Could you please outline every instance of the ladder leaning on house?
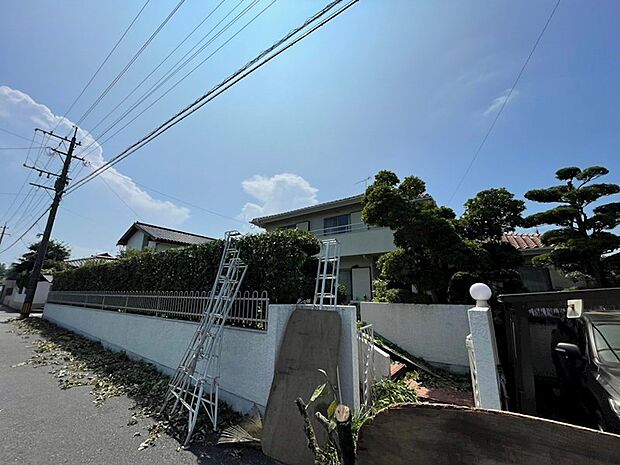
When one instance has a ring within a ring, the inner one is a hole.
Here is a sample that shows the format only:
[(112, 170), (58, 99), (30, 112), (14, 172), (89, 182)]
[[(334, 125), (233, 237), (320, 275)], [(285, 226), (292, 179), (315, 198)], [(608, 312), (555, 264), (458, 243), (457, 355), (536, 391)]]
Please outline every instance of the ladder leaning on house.
[[(161, 410), (163, 412), (169, 401), (175, 399), (171, 415), (181, 406), (188, 410), (188, 433), (183, 447), (189, 444), (201, 407), (205, 408), (207, 414), (215, 430), (218, 419), (219, 381), (222, 338), (224, 326), (247, 270), (247, 266), (239, 257), (240, 252), (235, 243), (240, 233), (236, 231), (228, 231), (225, 235), (224, 248), (213, 287), (197, 329), (169, 385), (168, 392)], [(206, 386), (208, 384), (208, 393), (205, 392)]]
[(318, 263), (314, 298), (313, 302), (314, 306), (320, 310), (327, 306), (331, 306), (336, 307), (337, 303), (338, 284), (340, 263), (340, 245), (337, 239), (326, 239), (321, 241), (321, 246)]

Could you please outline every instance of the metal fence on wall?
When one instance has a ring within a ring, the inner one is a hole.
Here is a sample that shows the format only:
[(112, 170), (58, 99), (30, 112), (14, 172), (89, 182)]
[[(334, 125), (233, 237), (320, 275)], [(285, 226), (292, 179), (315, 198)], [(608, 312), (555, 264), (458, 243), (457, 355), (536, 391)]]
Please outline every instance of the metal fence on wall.
[[(46, 302), (51, 303), (104, 310), (154, 316), (159, 317), (195, 321), (199, 321), (209, 297), (209, 292), (187, 291), (147, 292), (142, 291), (128, 292), (91, 292), (51, 291)], [(269, 299), (266, 291), (245, 291), (236, 298), (226, 323), (229, 326), (266, 331), (267, 323)]]

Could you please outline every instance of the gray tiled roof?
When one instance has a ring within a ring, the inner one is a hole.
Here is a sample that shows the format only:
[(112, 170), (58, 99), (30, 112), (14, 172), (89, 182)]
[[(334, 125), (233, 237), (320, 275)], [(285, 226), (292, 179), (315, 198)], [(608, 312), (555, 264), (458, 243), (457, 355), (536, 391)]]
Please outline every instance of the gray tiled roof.
[(214, 238), (163, 227), (139, 222), (135, 222), (123, 236), (119, 240), (117, 244), (120, 245), (126, 245), (130, 237), (134, 234), (136, 230), (141, 230), (153, 241), (186, 245), (202, 244), (215, 240)]
[(252, 223), (259, 226), (274, 221), (294, 216), (302, 215), (339, 207), (357, 204), (361, 204), (364, 194), (359, 194), (354, 196), (349, 197), (317, 204), (293, 210), (256, 218), (252, 219)]

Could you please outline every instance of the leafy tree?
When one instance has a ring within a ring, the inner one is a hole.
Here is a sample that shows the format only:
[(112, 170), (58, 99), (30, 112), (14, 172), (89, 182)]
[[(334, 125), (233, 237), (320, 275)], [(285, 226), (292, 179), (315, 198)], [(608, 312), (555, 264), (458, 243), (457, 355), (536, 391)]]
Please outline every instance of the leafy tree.
[[(505, 189), (486, 191), (468, 202), (464, 219), (458, 220), (452, 209), (437, 205), (427, 192), (425, 182), (416, 176), (407, 177), (401, 182), (395, 174), (389, 171), (381, 171), (376, 175), (374, 183), (366, 189), (362, 215), (363, 221), (369, 224), (391, 228), (394, 232), (394, 241), (397, 249), (382, 256), (377, 263), (383, 281), (378, 282), (380, 298), (392, 301), (419, 301), (424, 302), (467, 301), (467, 283), (482, 280), (500, 286), (515, 284), (509, 290), (520, 288), (520, 281), (514, 268), (520, 264), (520, 256), (516, 250), (500, 242), (502, 229), (513, 228), (520, 220), (521, 204)], [(484, 219), (479, 227), (475, 224), (480, 218)]]
[[(50, 240), (48, 246), (42, 269), (42, 273), (46, 274), (59, 272), (68, 268), (68, 265), (64, 261), (70, 257), (70, 248), (65, 244), (61, 242)], [(33, 267), (37, 252), (40, 242), (32, 243), (28, 248), (29, 251), (22, 256), (17, 262), (12, 263), (8, 273), (12, 278), (17, 280), (18, 287), (26, 287), (30, 277), (30, 273)]]
[(525, 209), (525, 203), (521, 200), (515, 199), (513, 194), (504, 188), (493, 188), (479, 192), (474, 198), (466, 200), (464, 212), (459, 220), (459, 224), (462, 237), (468, 241), (471, 248), (477, 251), (477, 260), (476, 269), (472, 272), (461, 271), (452, 277), (449, 294), (453, 300), (456, 296), (468, 295), (469, 288), (474, 282), (483, 281), (489, 283), (495, 288), (496, 294), (500, 292), (512, 293), (524, 290), (517, 268), (522, 264), (523, 259), (519, 251), (509, 244), (502, 241), (503, 233), (512, 232), (523, 222), (522, 213)]
[(620, 237), (611, 231), (620, 224), (620, 202), (612, 202), (594, 207), (593, 204), (603, 198), (620, 192), (620, 185), (614, 184), (592, 182), (610, 173), (606, 167), (594, 166), (583, 169), (572, 167), (562, 168), (556, 172), (555, 177), (563, 183), (547, 188), (530, 190), (524, 195), (528, 199), (535, 202), (560, 204), (548, 210), (528, 216), (524, 221), (527, 226), (551, 225), (557, 227), (544, 233), (541, 238), (544, 244), (553, 248), (550, 252), (537, 257), (532, 261), (538, 266), (553, 265), (568, 277), (576, 280), (583, 280), (589, 288), (612, 285), (612, 277), (619, 258), (612, 256), (604, 257), (620, 247)]
[(0, 279), (4, 278), (7, 274), (7, 268), (5, 264), (1, 263), (0, 264)]
[(465, 210), (460, 220), (464, 237), (469, 239), (483, 241), (500, 242), (503, 233), (513, 231), (522, 223), (522, 214), (525, 209), (525, 203), (520, 200), (514, 199), (514, 195), (504, 188), (497, 188), (481, 191), (473, 198), (466, 201)]

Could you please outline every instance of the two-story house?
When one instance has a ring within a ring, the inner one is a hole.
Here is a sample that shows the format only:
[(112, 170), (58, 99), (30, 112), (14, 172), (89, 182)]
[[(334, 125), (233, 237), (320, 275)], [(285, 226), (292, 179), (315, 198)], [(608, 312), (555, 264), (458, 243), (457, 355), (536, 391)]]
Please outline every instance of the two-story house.
[(339, 282), (346, 286), (348, 299), (352, 301), (370, 300), (372, 296), (372, 281), (378, 274), (376, 266), (376, 260), (385, 253), (395, 249), (392, 231), (388, 228), (370, 226), (362, 222), (361, 216), (363, 194), (328, 202), (290, 211), (253, 219), (252, 223), (269, 231), (288, 228), (295, 228), (311, 232), (320, 239), (335, 238), (339, 240), (341, 251), (341, 264)]
[[(337, 238), (341, 247), (341, 267), (339, 282), (346, 286), (348, 300), (355, 302), (372, 299), (372, 282), (378, 275), (376, 261), (382, 255), (396, 248), (393, 242), (393, 233), (389, 228), (370, 226), (362, 222), (361, 215), (363, 194), (276, 214), (253, 219), (252, 223), (269, 231), (280, 229), (295, 228), (311, 232), (320, 239)], [(524, 264), (519, 268), (519, 273), (527, 290), (531, 292), (557, 290), (573, 286), (573, 282), (565, 278), (556, 269), (535, 267), (530, 263), (533, 257), (549, 250), (542, 244), (539, 234), (510, 233), (505, 235), (502, 239), (520, 251), (524, 258)]]

